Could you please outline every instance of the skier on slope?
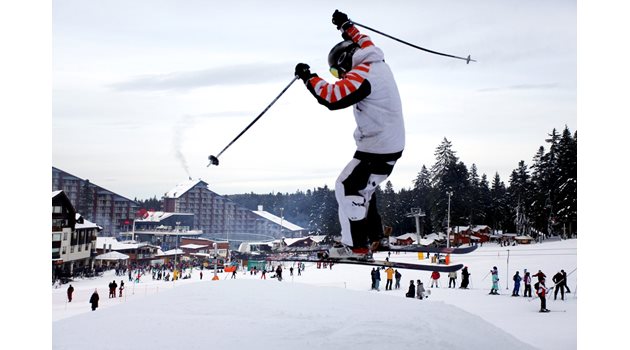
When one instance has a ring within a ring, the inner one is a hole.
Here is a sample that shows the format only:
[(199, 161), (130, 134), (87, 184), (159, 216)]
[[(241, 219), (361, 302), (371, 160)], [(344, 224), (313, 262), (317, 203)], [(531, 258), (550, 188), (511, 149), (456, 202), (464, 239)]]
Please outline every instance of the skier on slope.
[(548, 290), (545, 285), (545, 278), (542, 278), (539, 282), (535, 283), (534, 288), (535, 286), (537, 296), (539, 297), (541, 303), (540, 312), (547, 312), (551, 311), (546, 308), (546, 295), (548, 292)]
[(332, 14), (332, 22), (342, 33), (343, 41), (334, 46), (327, 57), (332, 75), (339, 80), (332, 85), (310, 71), (308, 64), (300, 63), (295, 66), (295, 75), (300, 78), (319, 103), (332, 110), (336, 110), (353, 106), (354, 115), (357, 126), (354, 136), (357, 148), (352, 159), (343, 170), (336, 181), (335, 192), (339, 207), (338, 213), (341, 226), (341, 242), (344, 246), (329, 250), (329, 257), (337, 257), (366, 258), (371, 250), (376, 250), (382, 245), (386, 245), (384, 237), (392, 231), (390, 227), (383, 228), (380, 216), (377, 209), (375, 192), (380, 183), (384, 182), (391, 173), (397, 160), (401, 157), (405, 143), (405, 134), (401, 100), (392, 72), (384, 60), (384, 55), (381, 49), (377, 48), (368, 36), (360, 33), (345, 13), (337, 11)]
[(520, 284), (522, 279), (519, 273), (519, 271), (516, 271), (515, 275), (513, 276), (514, 286), (512, 294), (512, 296), (519, 296)]
[(499, 278), (498, 274), (498, 270), (496, 266), (495, 265), (491, 271), (490, 271), (492, 275), (492, 286), (491, 290), (489, 294), (495, 295), (499, 295), (498, 290), (499, 289), (498, 284)]
[(523, 278), (524, 286), (524, 297), (532, 297), (531, 288), (531, 277), (530, 272), (527, 271), (527, 269), (525, 269), (525, 275)]

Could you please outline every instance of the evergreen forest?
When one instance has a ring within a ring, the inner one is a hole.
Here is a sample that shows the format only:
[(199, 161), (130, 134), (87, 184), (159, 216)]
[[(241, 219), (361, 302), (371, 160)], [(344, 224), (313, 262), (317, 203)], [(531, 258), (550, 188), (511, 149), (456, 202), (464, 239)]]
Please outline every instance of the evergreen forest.
[[(392, 226), (394, 236), (416, 231), (415, 219), (408, 215), (420, 208), (425, 215), (421, 220), (421, 234), (444, 231), (450, 218), (450, 226), (488, 225), (496, 232), (527, 234), (535, 238), (542, 234), (571, 236), (577, 233), (577, 131), (573, 135), (566, 125), (561, 134), (554, 128), (535, 153), (529, 164), (521, 159), (506, 182), (496, 173), (490, 177), (478, 173), (475, 163), (468, 165), (459, 159), (451, 141), (444, 138), (435, 151), (435, 163), (427, 167), (423, 163), (410, 187), (395, 191), (393, 184), (389, 181), (377, 189), (377, 204), (384, 224)], [(333, 189), (326, 186), (293, 193), (247, 194), (226, 196), (246, 209), (257, 210), (257, 205), (263, 205), (265, 210), (303, 227), (317, 234), (338, 234), (340, 230), (337, 214), (337, 205)], [(448, 211), (450, 197), (450, 217)]]
[[(424, 215), (420, 221), (420, 233), (445, 232), (446, 227), (488, 225), (494, 232), (515, 233), (538, 238), (541, 234), (571, 236), (577, 234), (577, 132), (573, 133), (566, 126), (560, 134), (554, 128), (531, 158), (530, 164), (521, 159), (506, 182), (496, 173), (490, 177), (486, 174), (479, 174), (475, 162), (468, 165), (459, 159), (451, 141), (444, 138), (434, 151), (435, 163), (428, 167), (423, 163), (411, 185), (396, 191), (390, 180), (377, 189), (377, 203), (383, 223), (393, 227), (393, 236), (416, 231), (416, 221), (412, 214), (421, 210)], [(334, 189), (324, 186), (293, 193), (241, 194), (225, 196), (244, 208), (257, 211), (257, 205), (263, 205), (264, 210), (279, 216), (316, 234), (340, 234)], [(144, 210), (160, 210), (162, 200), (155, 198), (144, 200), (135, 199)]]

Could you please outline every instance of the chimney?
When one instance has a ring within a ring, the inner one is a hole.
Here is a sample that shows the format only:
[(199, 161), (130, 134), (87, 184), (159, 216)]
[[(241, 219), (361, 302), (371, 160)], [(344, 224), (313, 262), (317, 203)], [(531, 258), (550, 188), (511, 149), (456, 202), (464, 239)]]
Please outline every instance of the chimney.
[(263, 211), (263, 205), (258, 205), (258, 211)]

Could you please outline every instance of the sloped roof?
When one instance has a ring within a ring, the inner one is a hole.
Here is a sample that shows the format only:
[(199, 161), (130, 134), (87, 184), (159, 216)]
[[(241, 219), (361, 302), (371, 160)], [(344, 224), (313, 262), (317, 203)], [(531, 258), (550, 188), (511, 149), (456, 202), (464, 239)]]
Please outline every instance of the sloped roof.
[(187, 180), (177, 185), (165, 194), (165, 197), (170, 198), (178, 198), (200, 183), (207, 184), (201, 180)]
[(129, 258), (129, 256), (125, 254), (116, 251), (112, 251), (107, 253), (99, 255), (95, 257), (95, 260), (125, 260)]
[(202, 245), (190, 243), (190, 244), (181, 245), (180, 248), (191, 249), (199, 249), (209, 247), (209, 245)]
[(95, 228), (99, 230), (100, 230), (104, 229), (102, 227), (88, 220), (83, 217), (83, 223), (79, 223), (78, 221), (80, 217), (82, 217), (81, 213), (76, 213), (75, 216), (77, 222), (75, 225), (75, 229), (84, 229)]
[(278, 225), (280, 225), (284, 228), (290, 231), (298, 231), (305, 230), (305, 229), (288, 221), (263, 210), (264, 211), (253, 211), (251, 212), (262, 217)]

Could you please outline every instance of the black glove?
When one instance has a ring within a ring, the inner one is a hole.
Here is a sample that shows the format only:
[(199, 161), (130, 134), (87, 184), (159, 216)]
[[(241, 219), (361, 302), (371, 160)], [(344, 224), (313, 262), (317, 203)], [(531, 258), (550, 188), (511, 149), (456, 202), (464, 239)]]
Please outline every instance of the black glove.
[(304, 63), (298, 63), (295, 68), (295, 75), (306, 83), (310, 78), (314, 76), (314, 74), (310, 72), (310, 66)]
[(332, 22), (337, 28), (338, 29), (346, 29), (353, 24), (352, 23), (346, 14), (337, 10), (336, 9), (332, 16)]

